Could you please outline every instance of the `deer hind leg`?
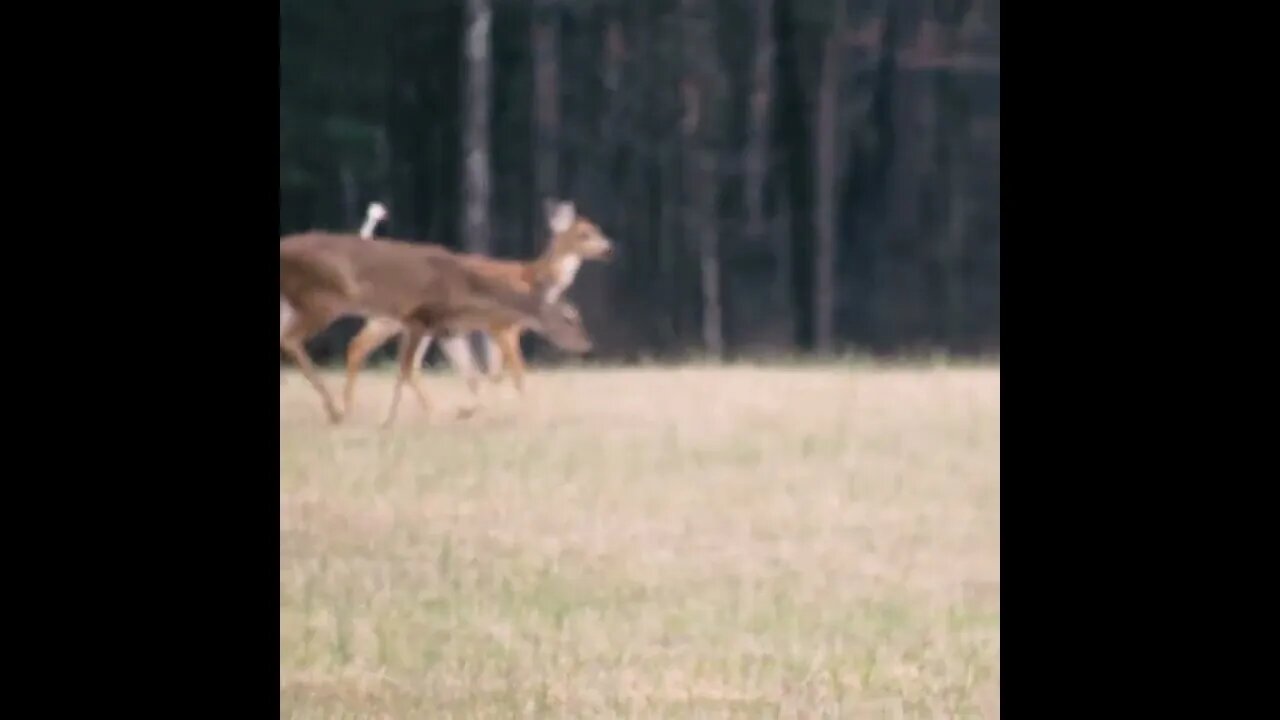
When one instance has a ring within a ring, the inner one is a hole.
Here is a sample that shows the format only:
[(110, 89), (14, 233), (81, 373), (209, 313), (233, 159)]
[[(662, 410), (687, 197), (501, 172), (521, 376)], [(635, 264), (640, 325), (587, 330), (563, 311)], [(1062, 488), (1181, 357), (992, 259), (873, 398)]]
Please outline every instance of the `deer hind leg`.
[(399, 322), (385, 318), (370, 318), (349, 344), (346, 357), (346, 382), (344, 392), (344, 406), (349, 413), (354, 405), (354, 394), (357, 377), (371, 353), (402, 329)]
[(296, 362), (304, 376), (320, 395), (330, 421), (335, 424), (341, 422), (343, 414), (336, 404), (333, 397), (323, 382), (310, 359), (305, 347), (307, 341), (330, 323), (336, 315), (316, 309), (300, 309), (281, 297), (281, 315), (280, 344), (282, 349)]
[(464, 379), (471, 395), (471, 405), (460, 408), (457, 412), (457, 417), (461, 420), (471, 416), (478, 410), (479, 404), (478, 398), (480, 374), (475, 365), (469, 337), (466, 333), (454, 333), (440, 339), (440, 345), (442, 350), (455, 369)]
[[(383, 428), (390, 428), (393, 424), (397, 413), (402, 391), (402, 386), (407, 383), (413, 386), (414, 382), (412, 375), (413, 363), (417, 348), (425, 334), (425, 330), (415, 323), (406, 327), (398, 352), (398, 372), (393, 388), (391, 404)], [(422, 389), (415, 387), (415, 391), (420, 393)], [(420, 399), (426, 404), (425, 395)]]

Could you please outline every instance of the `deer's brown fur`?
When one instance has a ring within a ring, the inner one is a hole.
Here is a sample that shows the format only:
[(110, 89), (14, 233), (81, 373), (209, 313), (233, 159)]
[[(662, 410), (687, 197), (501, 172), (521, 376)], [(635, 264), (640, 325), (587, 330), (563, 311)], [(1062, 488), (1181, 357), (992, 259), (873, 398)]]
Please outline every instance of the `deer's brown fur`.
[[(564, 350), (580, 353), (589, 350), (592, 344), (573, 306), (558, 299), (548, 303), (546, 289), (538, 283), (520, 288), (477, 269), (475, 261), (438, 246), (391, 240), (365, 239), (353, 234), (310, 232), (284, 237), (280, 244), (281, 346), (298, 364), (302, 372), (319, 393), (331, 421), (340, 422), (343, 414), (316, 372), (303, 344), (343, 314), (396, 321), (414, 339), (430, 333), (449, 334), (473, 329), (495, 321), (521, 324), (541, 333)], [(405, 369), (412, 359), (413, 345), (401, 349), (401, 375), (396, 382), (388, 424), (394, 418), (402, 383), (409, 382), (425, 403), (425, 396)]]
[[(606, 260), (613, 252), (612, 242), (595, 223), (577, 214), (573, 203), (549, 201), (546, 209), (552, 237), (543, 253), (532, 260), (499, 259), (479, 254), (460, 253), (456, 256), (470, 269), (479, 275), (519, 293), (540, 293), (547, 301), (558, 302), (584, 260)], [(495, 314), (481, 319), (472, 329), (485, 331), (493, 338), (500, 354), (503, 370), (509, 373), (518, 392), (523, 390), (524, 361), (519, 342), (522, 332), (529, 327), (525, 322), (506, 315)], [(351, 341), (347, 354), (347, 380), (344, 396), (347, 408), (352, 406), (357, 376), (368, 357), (376, 348), (404, 329), (391, 319), (371, 319)], [(409, 371), (415, 379), (431, 337), (424, 335), (411, 344), (406, 336), (401, 345), (411, 347)], [(477, 379), (472, 372), (459, 368), (467, 373), (467, 383), (473, 393), (477, 391)], [(490, 374), (495, 382), (502, 378), (499, 372)], [(416, 387), (416, 379), (409, 382)]]

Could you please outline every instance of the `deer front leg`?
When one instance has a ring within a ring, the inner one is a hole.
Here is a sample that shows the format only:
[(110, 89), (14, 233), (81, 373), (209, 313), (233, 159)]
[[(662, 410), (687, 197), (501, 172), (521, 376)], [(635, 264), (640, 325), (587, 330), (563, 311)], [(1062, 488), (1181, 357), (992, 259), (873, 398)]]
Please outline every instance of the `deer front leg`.
[[(411, 373), (408, 380), (424, 412), (430, 412), (431, 407), (428, 399), (420, 384), (422, 363), (434, 337), (430, 335), (424, 335), (415, 348), (411, 362)], [(408, 342), (407, 335), (402, 341)]]
[(441, 338), (440, 346), (455, 369), (464, 379), (471, 395), (471, 405), (458, 409), (457, 416), (460, 420), (471, 416), (478, 410), (479, 404), (478, 396), (479, 388), (479, 372), (476, 368), (467, 333), (457, 333)]
[[(391, 405), (386, 419), (383, 424), (383, 428), (390, 428), (393, 424), (396, 416), (401, 395), (402, 387), (406, 382), (412, 384), (413, 359), (416, 355), (415, 351), (425, 333), (425, 329), (415, 323), (406, 327), (398, 352), (399, 358), (399, 368), (393, 389)], [(420, 399), (426, 404), (425, 395)]]
[(501, 382), (505, 366), (502, 357), (502, 350), (495, 338), (502, 330), (502, 326), (494, 326), (484, 335), (486, 355), (487, 376), (492, 383), (497, 384)]
[(496, 328), (493, 335), (501, 354), (503, 365), (510, 376), (518, 393), (523, 394), (523, 379), (525, 367), (519, 343), (522, 329), (518, 324), (501, 328)]
[(447, 336), (441, 339), (440, 344), (448, 359), (455, 369), (464, 379), (473, 396), (478, 393), (479, 379), (479, 373), (476, 368), (467, 335), (463, 332)]
[(344, 405), (347, 412), (351, 411), (354, 406), (354, 394), (357, 377), (371, 353), (402, 329), (397, 321), (384, 318), (370, 318), (349, 344), (346, 356), (346, 383), (344, 391)]

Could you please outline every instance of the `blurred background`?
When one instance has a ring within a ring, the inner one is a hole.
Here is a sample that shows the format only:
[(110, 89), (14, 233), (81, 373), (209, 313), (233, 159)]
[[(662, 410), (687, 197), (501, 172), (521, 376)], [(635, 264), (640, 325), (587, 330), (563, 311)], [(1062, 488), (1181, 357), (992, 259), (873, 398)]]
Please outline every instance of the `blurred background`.
[[(1000, 320), (1000, 0), (280, 0), (280, 232), (358, 229), (369, 201), (385, 202), (391, 215), (378, 234), (517, 258), (534, 257), (548, 238), (542, 200), (567, 198), (617, 242), (619, 255), (608, 265), (587, 264), (567, 295), (579, 305), (602, 358), (627, 361), (702, 356), (733, 358), (833, 353), (998, 355)], [(339, 323), (314, 344), (319, 362), (339, 354), (358, 323)], [(548, 347), (529, 333), (524, 344), (533, 360)]]

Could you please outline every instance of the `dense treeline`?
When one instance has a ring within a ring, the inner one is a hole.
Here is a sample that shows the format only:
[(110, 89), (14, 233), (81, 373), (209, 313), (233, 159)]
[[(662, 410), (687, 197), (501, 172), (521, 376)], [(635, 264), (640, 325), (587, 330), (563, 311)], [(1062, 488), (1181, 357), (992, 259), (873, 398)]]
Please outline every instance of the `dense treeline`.
[[(618, 241), (620, 253), (611, 265), (585, 267), (572, 291), (603, 356), (627, 358), (694, 353), (735, 356), (799, 350), (898, 352), (940, 348), (954, 353), (999, 352), (999, 300), (999, 0), (281, 0), (280, 219), (282, 234), (315, 227), (356, 229), (369, 200), (383, 200), (392, 212), (381, 233), (522, 258), (537, 253), (546, 235), (541, 198), (565, 196)], [(350, 329), (339, 327), (332, 342), (343, 342)]]

